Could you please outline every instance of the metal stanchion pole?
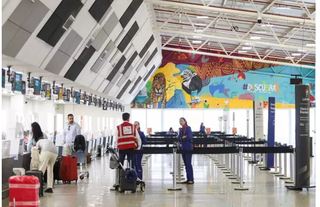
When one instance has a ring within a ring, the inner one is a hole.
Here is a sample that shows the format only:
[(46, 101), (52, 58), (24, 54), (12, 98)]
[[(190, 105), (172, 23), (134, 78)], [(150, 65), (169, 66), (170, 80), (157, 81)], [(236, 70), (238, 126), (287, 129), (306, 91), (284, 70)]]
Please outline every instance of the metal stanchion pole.
[(243, 148), (239, 148), (240, 164), (240, 186), (235, 188), (235, 190), (248, 190), (250, 189), (243, 186), (244, 182), (243, 183), (244, 179), (243, 168), (244, 168), (243, 163), (244, 165), (243, 160)]
[(277, 153), (274, 153), (274, 167), (275, 171), (270, 173), (273, 174), (279, 174), (278, 170), (277, 172), (278, 168), (278, 158)]
[(285, 175), (283, 174), (282, 173), (282, 167), (283, 169), (282, 164), (282, 153), (279, 153), (279, 169), (278, 167), (279, 171), (278, 170), (279, 174), (274, 175), (278, 177), (282, 177)]
[(230, 179), (237, 179), (237, 177), (235, 175), (236, 170), (235, 169), (235, 154), (233, 154), (235, 153), (231, 154), (231, 174), (227, 175), (226, 176)]
[(294, 173), (295, 157), (295, 152), (294, 152), (290, 154), (290, 180), (286, 181), (285, 182), (285, 183), (290, 184), (294, 183)]
[(288, 178), (287, 169), (287, 155), (285, 152), (284, 157), (284, 176), (279, 178), (285, 180), (287, 180), (291, 178), (289, 176)]
[(176, 172), (177, 160), (176, 156), (177, 158), (176, 154), (177, 150), (176, 148), (173, 148), (173, 186), (172, 188), (168, 188), (169, 191), (175, 191), (182, 190), (182, 188), (177, 187), (176, 184), (177, 184), (176, 181), (177, 174)]

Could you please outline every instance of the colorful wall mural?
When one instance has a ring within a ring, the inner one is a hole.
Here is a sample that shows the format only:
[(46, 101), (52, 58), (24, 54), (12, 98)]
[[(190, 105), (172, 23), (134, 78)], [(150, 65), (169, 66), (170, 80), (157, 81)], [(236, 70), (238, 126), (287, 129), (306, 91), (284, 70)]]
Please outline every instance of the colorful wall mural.
[[(290, 84), (290, 78), (268, 75), (259, 75), (254, 73), (254, 71), (248, 72), (240, 72), (231, 75), (217, 76), (212, 74), (204, 76), (200, 76), (196, 66), (185, 64), (180, 64), (168, 63), (163, 67), (159, 68), (152, 76), (144, 89), (143, 88), (131, 104), (132, 108), (252, 108), (253, 104), (252, 100), (259, 100), (264, 101), (266, 108), (268, 97), (272, 96), (276, 98), (276, 108), (294, 108), (294, 86)], [(311, 89), (310, 100), (315, 101), (315, 85), (314, 81), (304, 80), (304, 84), (309, 84)]]

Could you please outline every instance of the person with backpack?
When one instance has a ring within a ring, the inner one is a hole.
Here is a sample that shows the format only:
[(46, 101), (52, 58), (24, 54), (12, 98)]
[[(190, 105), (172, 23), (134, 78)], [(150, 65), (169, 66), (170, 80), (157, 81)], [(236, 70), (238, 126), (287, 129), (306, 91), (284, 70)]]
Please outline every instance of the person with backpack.
[[(140, 180), (142, 180), (143, 175), (142, 172), (142, 160), (143, 154), (135, 154), (135, 168), (137, 172), (137, 175)], [(142, 146), (143, 144), (147, 144), (146, 138), (144, 132), (141, 131), (140, 127), (140, 123), (137, 121), (135, 121), (134, 124), (135, 127), (138, 132), (141, 139), (142, 144), (140, 149), (141, 150), (143, 150), (143, 146)]]

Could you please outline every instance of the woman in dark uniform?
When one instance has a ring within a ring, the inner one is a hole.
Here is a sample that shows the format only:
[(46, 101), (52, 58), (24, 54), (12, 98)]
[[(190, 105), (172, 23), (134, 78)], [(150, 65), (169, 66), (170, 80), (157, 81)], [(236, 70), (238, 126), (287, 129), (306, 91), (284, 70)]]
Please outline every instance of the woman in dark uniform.
[[(193, 140), (191, 127), (187, 125), (187, 122), (185, 118), (180, 118), (180, 125), (183, 127), (179, 129), (179, 133), (178, 140), (180, 141), (181, 145), (181, 150), (193, 150)], [(193, 170), (192, 163), (192, 154), (190, 153), (186, 154), (182, 154), (183, 160), (185, 164), (187, 179), (183, 184), (194, 184)]]
[[(140, 180), (142, 180), (142, 162), (141, 164), (142, 160), (143, 154), (135, 154), (135, 159), (134, 164), (135, 162), (135, 168), (137, 172), (137, 175)], [(142, 145), (145, 144), (146, 144), (146, 139), (145, 135), (140, 129), (140, 124), (137, 120), (136, 122), (135, 120), (134, 125), (138, 132), (141, 139), (141, 147), (140, 150), (143, 150), (143, 146)]]

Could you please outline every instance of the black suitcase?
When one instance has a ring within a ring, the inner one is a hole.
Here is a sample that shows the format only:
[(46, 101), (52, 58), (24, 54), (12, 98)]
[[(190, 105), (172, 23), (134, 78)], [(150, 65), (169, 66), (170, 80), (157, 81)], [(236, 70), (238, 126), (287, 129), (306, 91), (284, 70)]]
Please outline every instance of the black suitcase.
[(60, 171), (62, 158), (60, 157), (59, 156), (56, 160), (55, 164), (54, 165), (53, 171), (54, 175), (54, 182), (55, 180), (59, 181), (62, 180), (60, 176)]
[(136, 182), (136, 181), (131, 183), (126, 180), (125, 175), (125, 170), (121, 169), (120, 168), (119, 175), (119, 191), (121, 192), (130, 191), (134, 193), (136, 192), (136, 187), (137, 189)]
[(43, 179), (43, 175), (42, 171), (27, 171), (26, 174), (28, 176), (36, 176), (39, 180), (40, 185), (39, 192), (39, 197), (43, 196), (43, 182), (44, 184)]

